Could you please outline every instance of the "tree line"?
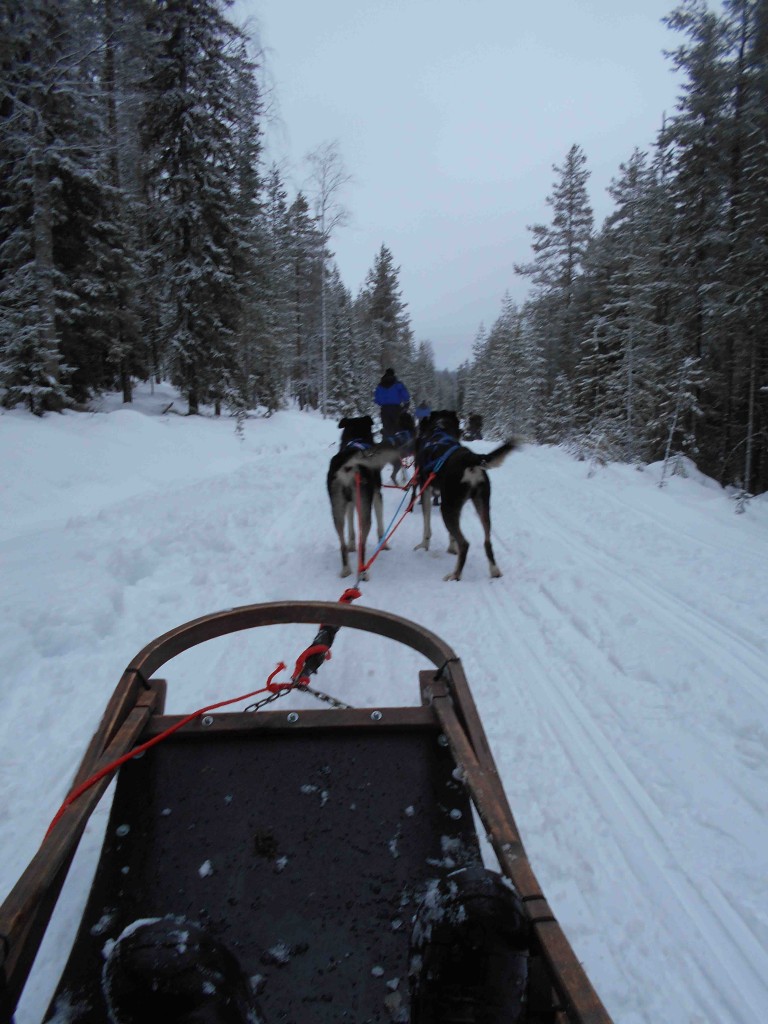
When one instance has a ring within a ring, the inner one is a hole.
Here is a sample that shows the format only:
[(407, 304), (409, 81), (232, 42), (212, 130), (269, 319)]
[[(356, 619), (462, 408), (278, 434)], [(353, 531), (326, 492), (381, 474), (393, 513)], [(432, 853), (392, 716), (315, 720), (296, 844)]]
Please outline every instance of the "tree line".
[(100, 391), (118, 389), (130, 403), (134, 380), (169, 379), (182, 391), (192, 414), (205, 405), (242, 416), (255, 409), (267, 414), (290, 401), (335, 415), (368, 406), (373, 387), (388, 364), (413, 375), (411, 384), (436, 394), (453, 382), (436, 372), (430, 344), (415, 345), (392, 254), (383, 243), (357, 297), (343, 283), (329, 247), (333, 230), (342, 218), (336, 190), (346, 180), (337, 147), (328, 143), (311, 154), (313, 190), (291, 196), (277, 167), (263, 167), (264, 94), (260, 84), (260, 57), (245, 32), (227, 17), (229, 0), (5, 0), (0, 8), (0, 62), (2, 69), (0, 176), (0, 393), (6, 407), (24, 402), (35, 414), (85, 402)]
[(768, 0), (726, 0), (717, 13), (700, 0), (685, 0), (664, 21), (685, 40), (668, 55), (685, 78), (675, 112), (666, 119), (650, 152), (633, 151), (608, 189), (615, 208), (596, 231), (587, 191), (587, 157), (575, 144), (558, 167), (548, 203), (552, 211), (551, 223), (531, 225), (532, 260), (514, 269), (530, 281), (530, 298), (518, 306), (507, 297), (492, 328), (477, 332), (471, 360), (459, 370), (465, 404), (483, 414), (498, 435), (516, 431), (544, 442), (567, 443), (587, 458), (646, 462), (684, 452), (707, 474), (752, 494), (768, 490), (768, 169)]
[(311, 154), (311, 187), (292, 196), (277, 166), (265, 166), (261, 135), (266, 117), (259, 51), (227, 15), (232, 0), (3, 0), (0, 10), (0, 398), (7, 407), (24, 402), (34, 413), (84, 403), (101, 391), (118, 389), (129, 403), (135, 380), (168, 379), (180, 388), (192, 414), (204, 406), (242, 417), (254, 409), (267, 414), (291, 402), (333, 415), (369, 411), (371, 389), (386, 366), (395, 366), (415, 398), (484, 415), (489, 431), (570, 445), (589, 458), (646, 461), (683, 451), (710, 475), (754, 494), (768, 489), (768, 340), (765, 329), (768, 280), (768, 0), (725, 0), (717, 12), (701, 0), (685, 0), (664, 20), (684, 40), (669, 55), (684, 81), (675, 112), (665, 121), (650, 152), (632, 152), (609, 187), (614, 211), (596, 228), (589, 201), (587, 157), (576, 144), (554, 170), (550, 223), (531, 225), (532, 261), (514, 267), (530, 284), (529, 299), (518, 305), (507, 297), (491, 329), (479, 329), (470, 359), (455, 372), (436, 371), (431, 343), (415, 342), (393, 255), (383, 243), (357, 296), (346, 287), (332, 256), (332, 234), (344, 219), (337, 192), (346, 179), (338, 150), (330, 143)]

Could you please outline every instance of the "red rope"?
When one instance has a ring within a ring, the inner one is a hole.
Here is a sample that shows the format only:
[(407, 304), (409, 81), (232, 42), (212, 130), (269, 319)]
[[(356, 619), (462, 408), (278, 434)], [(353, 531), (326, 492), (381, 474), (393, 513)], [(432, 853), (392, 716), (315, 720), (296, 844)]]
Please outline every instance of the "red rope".
[[(206, 713), (266, 692), (275, 693), (285, 689), (291, 689), (297, 682), (301, 684), (308, 682), (308, 677), (299, 676), (308, 657), (324, 652), (327, 660), (331, 657), (328, 645), (317, 644), (311, 646), (299, 655), (295, 666), (293, 679), (287, 683), (277, 683), (273, 681), (275, 676), (286, 667), (282, 661), (269, 676), (264, 687), (240, 696), (224, 700), (201, 708), (187, 715), (161, 733), (109, 763), (72, 790), (61, 805), (48, 827), (45, 836), (47, 838), (70, 805), (84, 793), (99, 781), (129, 761), (162, 741), (196, 718)], [(339, 603), (348, 604), (362, 596), (358, 588), (348, 588), (339, 599)]]
[[(156, 736), (114, 760), (99, 770), (69, 793), (49, 825), (45, 838), (49, 835), (70, 805), (92, 786), (128, 761), (154, 746), (199, 716), (227, 705), (250, 698), (264, 692), (274, 692), (275, 686), (281, 689), (281, 684), (270, 684), (249, 693), (212, 704), (192, 712)], [(279, 665), (270, 677), (270, 681), (279, 669)]]
[(280, 662), (276, 667), (276, 669), (269, 675), (265, 685), (265, 688), (272, 692), (278, 692), (291, 684), (272, 683), (274, 677), (281, 671), (286, 668), (285, 662)]
[(362, 530), (362, 511), (361, 488), (361, 475), (358, 469), (355, 474), (356, 496), (356, 507), (358, 523), (358, 533), (357, 554), (358, 564), (357, 568), (358, 580), (365, 568), (362, 564), (363, 541)]
[[(325, 660), (330, 660), (331, 655), (329, 645), (321, 644), (314, 644), (309, 647), (298, 656), (290, 683), (273, 683), (272, 680), (279, 670), (285, 668), (285, 664), (281, 663), (268, 679), (267, 686), (274, 691), (283, 688), (289, 688), (295, 685), (306, 685), (309, 681), (309, 677), (302, 674), (305, 662), (312, 655), (325, 653)], [(362, 596), (361, 591), (356, 588), (348, 588), (339, 599), (339, 603), (348, 604)]]
[(324, 653), (324, 660), (330, 660), (331, 654), (329, 645), (323, 644), (315, 644), (306, 649), (298, 658), (296, 662), (291, 682), (292, 684), (305, 685), (309, 682), (309, 676), (302, 674), (305, 662), (311, 655)]
[[(412, 510), (419, 497), (421, 497), (435, 476), (435, 473), (430, 473), (423, 486), (418, 492), (414, 488), (414, 495), (410, 503), (401, 516), (389, 532), (382, 539), (378, 548), (366, 564), (361, 566), (358, 570), (359, 574), (368, 570), (384, 548), (384, 546), (393, 535), (404, 519)], [(411, 486), (412, 481), (418, 478), (416, 473), (405, 489)]]

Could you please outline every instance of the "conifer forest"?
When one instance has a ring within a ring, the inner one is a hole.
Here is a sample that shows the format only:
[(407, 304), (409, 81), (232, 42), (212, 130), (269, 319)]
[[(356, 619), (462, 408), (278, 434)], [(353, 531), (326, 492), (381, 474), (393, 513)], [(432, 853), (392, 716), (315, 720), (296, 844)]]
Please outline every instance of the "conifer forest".
[(334, 261), (333, 238), (345, 220), (341, 194), (347, 171), (334, 143), (312, 153), (311, 186), (292, 195), (278, 167), (268, 162), (262, 141), (269, 105), (261, 53), (220, 0), (0, 0), (0, 401), (38, 413), (82, 407), (101, 392), (118, 390), (129, 403), (135, 381), (169, 380), (181, 390), (191, 414), (266, 415), (290, 403), (336, 415), (371, 411), (371, 390), (385, 368), (394, 365), (416, 399), (484, 416), (486, 436), (517, 434), (534, 441), (567, 445), (584, 459), (644, 463), (685, 454), (707, 475), (750, 495), (768, 488), (768, 0), (683, 0), (668, 16), (669, 56), (682, 82), (676, 108), (664, 116), (652, 148), (628, 153), (609, 187), (614, 209), (596, 225), (589, 199), (589, 155), (573, 140), (563, 139), (562, 160), (552, 168), (548, 223), (530, 225), (530, 253), (509, 253), (510, 276), (527, 279), (526, 301), (505, 300), (475, 337), (471, 357), (454, 371), (436, 370), (431, 342), (415, 339), (394, 253), (383, 243), (358, 294), (352, 294)]

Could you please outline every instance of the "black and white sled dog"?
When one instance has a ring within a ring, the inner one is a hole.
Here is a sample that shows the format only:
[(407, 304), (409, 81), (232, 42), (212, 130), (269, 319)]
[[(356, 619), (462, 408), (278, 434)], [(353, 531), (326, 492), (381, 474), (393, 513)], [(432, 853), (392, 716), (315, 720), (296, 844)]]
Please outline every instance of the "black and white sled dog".
[(454, 571), (444, 576), (445, 580), (461, 580), (469, 545), (460, 528), (460, 519), (463, 506), (470, 499), (474, 505), (484, 530), (484, 546), (492, 579), (503, 575), (495, 562), (491, 541), (490, 497), (490, 481), (486, 470), (500, 466), (507, 455), (520, 445), (518, 440), (510, 439), (488, 454), (478, 454), (460, 444), (461, 433), (459, 419), (455, 411), (437, 410), (422, 422), (416, 444), (415, 462), (420, 486), (434, 472), (435, 478), (423, 494), (423, 539), (415, 548), (428, 550), (431, 538), (432, 489), (436, 488), (440, 492), (442, 517), (450, 537), (448, 551), (458, 556)]
[[(378, 540), (384, 536), (381, 470), (399, 454), (389, 443), (375, 444), (373, 438), (373, 419), (369, 416), (342, 418), (338, 425), (342, 430), (340, 449), (331, 459), (327, 477), (327, 483), (334, 525), (339, 538), (342, 568), (340, 575), (344, 577), (351, 575), (348, 554), (357, 550), (355, 535), (355, 518), (358, 501), (358, 488), (355, 475), (359, 473), (360, 538), (360, 562), (365, 564), (365, 547), (371, 525), (372, 507), (376, 515)], [(345, 543), (345, 522), (347, 527), (347, 539)], [(360, 578), (367, 579), (367, 573), (363, 573)]]

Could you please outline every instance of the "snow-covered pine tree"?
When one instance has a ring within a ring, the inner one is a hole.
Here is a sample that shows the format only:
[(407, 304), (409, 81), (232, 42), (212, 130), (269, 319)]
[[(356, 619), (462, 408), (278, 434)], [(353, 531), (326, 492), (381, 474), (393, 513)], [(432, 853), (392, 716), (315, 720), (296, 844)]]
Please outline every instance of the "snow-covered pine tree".
[(487, 334), (481, 326), (473, 347), (473, 360), (466, 389), (465, 406), (466, 413), (475, 412), (483, 416), (486, 430), (499, 437), (521, 434), (536, 437), (541, 416), (541, 399), (543, 391), (543, 366), (537, 337), (532, 325), (507, 293), (498, 317)]
[(158, 330), (160, 347), (166, 350), (172, 380), (186, 395), (190, 413), (197, 413), (203, 400), (221, 400), (230, 389), (236, 364), (236, 338), (244, 297), (237, 261), (250, 242), (238, 191), (240, 109), (238, 92), (241, 33), (224, 15), (230, 0), (159, 0), (153, 24), (157, 42), (144, 88), (146, 97), (142, 124), (151, 211), (150, 243), (163, 269), (164, 307)]
[(471, 357), (461, 375), (462, 389), (462, 407), (467, 413), (474, 412), (484, 416), (488, 414), (484, 400), (485, 391), (488, 385), (486, 355), (488, 343), (488, 332), (483, 322), (478, 328), (473, 341)]
[(578, 308), (578, 284), (587, 247), (592, 234), (593, 218), (586, 187), (589, 176), (584, 153), (578, 145), (573, 145), (567, 154), (563, 166), (553, 166), (556, 177), (552, 192), (547, 198), (547, 204), (552, 207), (552, 219), (549, 225), (536, 224), (529, 227), (533, 237), (534, 260), (529, 264), (515, 265), (515, 273), (531, 278), (540, 307), (540, 315), (547, 320), (548, 349), (545, 354), (548, 391), (551, 392), (558, 374), (572, 375), (577, 359), (581, 332)]
[(103, 248), (94, 287), (102, 292), (100, 328), (103, 332), (107, 386), (122, 389), (124, 402), (132, 402), (132, 376), (148, 377), (150, 363), (142, 322), (146, 296), (143, 268), (141, 204), (137, 201), (140, 194), (141, 168), (137, 109), (139, 56), (146, 53), (146, 19), (144, 15), (145, 0), (101, 0), (93, 5), (93, 35), (99, 42), (93, 78), (101, 77), (102, 129), (93, 142), (93, 150), (100, 155), (101, 176), (108, 186), (108, 216), (102, 219)]
[(59, 201), (57, 185), (61, 168), (71, 160), (77, 162), (78, 121), (84, 112), (78, 70), (79, 47), (69, 9), (39, 0), (7, 0), (0, 14), (4, 87), (1, 103), (2, 144), (0, 150), (0, 385), (4, 403), (11, 406), (23, 401), (36, 414), (60, 407), (69, 401), (60, 346), (56, 294), (61, 285), (54, 259), (54, 231)]
[(646, 430), (654, 415), (657, 345), (660, 329), (656, 319), (656, 239), (658, 228), (650, 201), (655, 181), (646, 154), (636, 149), (628, 161), (620, 165), (620, 175), (613, 180), (608, 190), (615, 204), (590, 252), (590, 261), (605, 268), (599, 306), (593, 318), (588, 342), (584, 343), (579, 371), (579, 387), (588, 429), (593, 430), (597, 421), (612, 451), (619, 452), (630, 461), (649, 455), (653, 440)]
[(315, 218), (322, 238), (320, 299), (321, 307), (321, 372), (320, 407), (324, 416), (328, 412), (328, 351), (329, 347), (328, 326), (327, 291), (328, 260), (332, 254), (328, 251), (331, 238), (335, 230), (347, 223), (349, 215), (341, 200), (341, 194), (344, 188), (351, 180), (351, 176), (346, 172), (336, 140), (321, 145), (307, 155), (306, 159), (311, 169), (310, 177)]
[(353, 316), (354, 350), (356, 354), (357, 382), (357, 394), (356, 411), (360, 414), (369, 414), (376, 418), (379, 411), (373, 400), (375, 386), (381, 376), (380, 355), (380, 339), (371, 322), (368, 313), (368, 294), (362, 286), (353, 302)]
[(733, 344), (732, 408), (733, 444), (724, 446), (729, 477), (741, 478), (745, 491), (762, 494), (768, 487), (768, 336), (762, 326), (768, 319), (768, 118), (768, 4), (763, 0), (730, 0), (725, 5), (731, 43), (732, 118), (729, 133), (729, 209), (730, 247), (724, 271), (728, 289), (727, 337)]
[(673, 311), (683, 349), (680, 356), (695, 359), (703, 372), (702, 408), (706, 414), (697, 426), (701, 469), (726, 480), (725, 450), (732, 446), (732, 407), (733, 339), (730, 335), (728, 289), (723, 271), (729, 252), (729, 206), (732, 196), (733, 93), (730, 60), (731, 38), (725, 18), (698, 1), (685, 0), (665, 20), (672, 29), (683, 33), (690, 39), (671, 53), (675, 67), (686, 75), (676, 113), (665, 125), (660, 143), (671, 151), (672, 171), (668, 183), (675, 211), (672, 241), (674, 263), (677, 269)]
[(234, 99), (231, 132), (233, 146), (235, 205), (232, 210), (233, 226), (230, 236), (231, 262), (237, 298), (226, 325), (233, 338), (231, 362), (214, 387), (213, 396), (218, 410), (222, 401), (241, 421), (258, 400), (255, 385), (266, 357), (260, 332), (265, 318), (266, 276), (261, 206), (262, 192), (260, 160), (262, 143), (260, 126), (262, 99), (256, 75), (258, 56), (252, 55), (245, 37), (235, 41), (231, 49), (231, 71)]
[(538, 433), (545, 390), (544, 367), (541, 349), (541, 341), (533, 323), (529, 320), (526, 308), (519, 309), (508, 294), (504, 299), (499, 320), (500, 334), (503, 344), (500, 350), (501, 361), (499, 369), (499, 410), (497, 415), (499, 436), (518, 435), (536, 439)]
[(431, 404), (435, 401), (436, 393), (436, 371), (433, 346), (431, 342), (425, 340), (417, 344), (415, 354), (409, 370), (408, 383), (414, 407), (418, 401), (423, 400)]
[(369, 380), (371, 372), (365, 347), (355, 329), (354, 306), (350, 292), (343, 284), (337, 267), (331, 262), (327, 273), (326, 292), (327, 369), (327, 414), (335, 419), (345, 415), (357, 415), (367, 411), (368, 395), (361, 396), (360, 380)]
[(250, 405), (263, 407), (268, 414), (278, 410), (286, 398), (292, 360), (293, 328), (293, 277), (290, 256), (287, 193), (278, 168), (273, 165), (266, 174), (261, 194), (261, 205), (256, 227), (256, 245), (258, 253), (256, 289), (249, 293), (247, 305), (249, 338), (244, 354), (243, 372), (248, 382)]
[(321, 388), (322, 334), (321, 285), (322, 261), (324, 257), (322, 236), (311, 214), (308, 201), (303, 192), (299, 192), (288, 210), (288, 255), (290, 263), (291, 283), (292, 356), (291, 363), (291, 389), (300, 407), (318, 408)]
[(395, 266), (391, 251), (383, 243), (367, 275), (363, 291), (364, 301), (364, 318), (377, 340), (380, 371), (392, 366), (403, 380), (413, 359), (412, 334), (406, 305), (402, 300), (399, 278), (400, 268)]
[(560, 374), (556, 379), (551, 396), (547, 399), (546, 412), (541, 429), (541, 440), (546, 443), (571, 445), (580, 456), (584, 458), (584, 445), (580, 430), (574, 384), (564, 374)]

